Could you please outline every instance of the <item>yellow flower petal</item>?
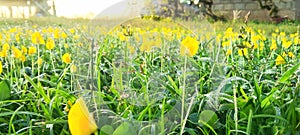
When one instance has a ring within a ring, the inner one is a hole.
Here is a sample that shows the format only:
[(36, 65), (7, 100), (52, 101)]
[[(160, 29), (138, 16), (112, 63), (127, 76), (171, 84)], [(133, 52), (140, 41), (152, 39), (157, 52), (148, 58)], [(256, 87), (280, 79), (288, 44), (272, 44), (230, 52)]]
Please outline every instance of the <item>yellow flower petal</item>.
[(285, 62), (285, 61), (282, 56), (278, 55), (275, 61), (276, 63), (276, 65), (284, 64)]
[(12, 48), (14, 57), (17, 58), (21, 58), (22, 54), (22, 52), (17, 48), (13, 46)]
[(73, 73), (77, 71), (77, 68), (73, 63), (70, 68), (71, 73)]
[(197, 52), (199, 48), (199, 42), (194, 38), (188, 36), (188, 37), (185, 38), (181, 43), (180, 54), (184, 56), (186, 55), (190, 57), (194, 56)]
[(95, 121), (93, 117), (91, 116), (85, 103), (83, 99), (84, 98), (79, 98), (76, 102), (71, 108), (68, 115), (68, 123), (70, 131), (72, 135), (89, 135), (93, 133), (97, 130), (97, 126)]
[(232, 50), (230, 49), (228, 49), (226, 53), (226, 56), (228, 56), (232, 54)]
[(55, 43), (53, 39), (49, 38), (47, 40), (46, 47), (48, 50), (52, 50), (55, 46)]
[(36, 53), (36, 48), (32, 46), (30, 48), (29, 46), (28, 55), (32, 55), (32, 54)]
[(42, 58), (38, 58), (37, 63), (39, 64), (37, 65), (42, 65), (43, 61)]
[(244, 48), (242, 49), (238, 49), (238, 54), (241, 56), (248, 56), (248, 48)]
[(71, 63), (71, 57), (69, 53), (65, 53), (62, 57), (62, 61), (66, 63), (67, 64)]
[(292, 52), (288, 52), (288, 56), (291, 58), (294, 58), (295, 56)]
[(3, 71), (2, 66), (2, 61), (0, 61), (0, 75)]
[(272, 39), (272, 43), (270, 47), (271, 52), (272, 50), (276, 50), (277, 49), (277, 45), (276, 40)]

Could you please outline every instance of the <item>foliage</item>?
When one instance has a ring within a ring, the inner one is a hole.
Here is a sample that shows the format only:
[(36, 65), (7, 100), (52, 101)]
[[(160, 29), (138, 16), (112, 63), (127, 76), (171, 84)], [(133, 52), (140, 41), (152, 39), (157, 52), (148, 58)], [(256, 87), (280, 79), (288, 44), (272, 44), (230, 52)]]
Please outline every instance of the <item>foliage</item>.
[[(112, 30), (107, 30), (100, 26), (92, 26), (76, 20), (76, 24), (70, 24), (71, 20), (51, 22), (42, 20), (25, 25), (16, 20), (2, 24), (0, 34), (2, 71), (0, 77), (1, 82), (0, 111), (0, 134), (70, 134), (68, 122), (68, 116), (72, 120), (72, 111), (79, 112), (85, 104), (89, 110), (81, 113), (92, 112), (100, 134), (145, 134), (149, 133), (158, 134), (251, 134), (299, 134), (300, 128), (299, 56), (299, 47), (300, 43), (299, 32), (295, 28), (295, 24), (281, 24), (277, 25), (248, 23), (248, 25), (219, 23), (211, 24), (215, 29), (199, 27), (200, 23), (188, 22), (180, 22), (194, 28), (193, 32), (176, 23), (138, 19), (126, 22), (121, 26), (117, 26)], [(91, 47), (92, 42), (97, 48), (94, 53)], [(174, 123), (171, 116), (179, 116)], [(171, 112), (178, 107), (177, 113)], [(92, 99), (91, 93), (90, 89), (94, 90)], [(94, 37), (93, 43), (89, 37)]]

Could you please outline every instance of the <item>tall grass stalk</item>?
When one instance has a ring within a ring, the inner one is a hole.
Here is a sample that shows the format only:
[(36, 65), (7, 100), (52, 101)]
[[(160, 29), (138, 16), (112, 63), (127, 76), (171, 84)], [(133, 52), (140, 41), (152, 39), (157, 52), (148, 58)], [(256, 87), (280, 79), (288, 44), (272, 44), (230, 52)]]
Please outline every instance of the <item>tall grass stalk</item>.
[(185, 126), (184, 119), (184, 115), (185, 107), (184, 109), (185, 105), (185, 92), (186, 82), (186, 78), (187, 62), (187, 56), (184, 57), (184, 61), (183, 76), (183, 84), (181, 94), (181, 100), (182, 98), (181, 103), (181, 123), (182, 127), (181, 125), (181, 130), (180, 134), (182, 135), (183, 134), (184, 124)]
[(236, 135), (238, 134), (238, 114), (237, 99), (236, 95), (237, 93), (237, 89), (236, 85), (238, 84), (235, 84), (233, 89), (234, 103), (234, 115), (235, 127)]
[[(180, 133), (182, 135), (184, 131), (184, 126), (185, 128), (186, 122), (187, 120), (189, 115), (187, 114), (189, 114), (194, 103), (194, 100), (197, 95), (198, 92), (196, 92), (192, 97), (191, 101), (190, 101), (186, 114), (184, 119), (183, 122)], [(197, 88), (196, 89), (197, 91)]]

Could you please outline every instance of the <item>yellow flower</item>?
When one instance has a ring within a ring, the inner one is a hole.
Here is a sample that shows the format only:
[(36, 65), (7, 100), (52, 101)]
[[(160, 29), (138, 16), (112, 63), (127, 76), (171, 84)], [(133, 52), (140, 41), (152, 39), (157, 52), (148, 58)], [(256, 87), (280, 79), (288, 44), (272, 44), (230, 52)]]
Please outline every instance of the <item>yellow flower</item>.
[(292, 45), (292, 41), (283, 41), (282, 44), (284, 48), (288, 48)]
[(299, 44), (299, 40), (300, 41), (298, 37), (295, 37), (294, 39), (294, 43), (295, 45)]
[(271, 51), (274, 50), (278, 49), (277, 48), (276, 40), (272, 39), (272, 42), (270, 48)]
[(280, 36), (284, 37), (285, 35), (286, 37), (286, 33), (284, 32), (280, 32)]
[(261, 35), (261, 40), (266, 41), (267, 39), (265, 36)]
[(40, 44), (45, 44), (45, 39), (44, 41), (43, 37), (39, 37), (38, 40)]
[(16, 41), (19, 42), (20, 42), (20, 34), (16, 34), (15, 37)]
[(47, 29), (42, 29), (42, 33), (45, 33), (43, 34), (47, 33)]
[(226, 53), (227, 57), (228, 56), (232, 54), (232, 50), (230, 49), (228, 49)]
[(3, 67), (2, 62), (3, 61), (0, 61), (0, 75), (3, 71), (2, 65)]
[(22, 53), (27, 54), (27, 48), (26, 47), (22, 45), (21, 47), (22, 51)]
[(10, 49), (10, 47), (8, 43), (6, 43), (4, 44), (2, 49), (6, 51)]
[(23, 54), (21, 57), (21, 61), (24, 62), (26, 61), (26, 58)]
[(291, 58), (294, 58), (295, 57), (293, 53), (292, 52), (288, 52), (288, 56)]
[(6, 42), (10, 41), (10, 34), (7, 33), (5, 36), (6, 36), (5, 41), (6, 39)]
[(245, 41), (244, 40), (243, 45), (246, 46), (248, 48), (252, 48), (252, 46), (249, 42)]
[(259, 45), (259, 49), (261, 52), (264, 48), (264, 42), (261, 41)]
[(41, 44), (45, 44), (45, 42), (43, 38), (39, 32), (34, 32), (31, 36), (31, 40), (33, 44), (39, 44), (37, 43)]
[(68, 44), (64, 44), (64, 48), (67, 48), (65, 49), (69, 48), (69, 45)]
[(70, 131), (72, 135), (89, 135), (93, 133), (97, 130), (97, 126), (95, 121), (93, 117), (89, 112), (87, 107), (83, 99), (84, 98), (78, 98), (76, 102), (71, 108), (68, 115), (68, 123)]
[(248, 56), (248, 48), (244, 48), (242, 49), (238, 49), (238, 54), (241, 56)]
[(77, 40), (81, 37), (79, 35), (75, 35), (72, 37), (76, 40)]
[(55, 43), (53, 39), (49, 38), (47, 40), (46, 47), (48, 50), (52, 50), (55, 46)]
[(0, 53), (0, 57), (4, 57), (3, 58), (7, 56), (7, 51), (6, 50), (2, 50)]
[(176, 38), (179, 39), (183, 36), (182, 35), (180, 32), (176, 32)]
[(62, 57), (62, 61), (66, 63), (67, 64), (71, 63), (71, 57), (69, 53), (65, 53)]
[(222, 43), (222, 47), (230, 46), (230, 40), (226, 40), (228, 41), (223, 41)]
[(284, 58), (282, 56), (278, 55), (275, 61), (276, 63), (276, 65), (284, 64), (285, 62)]
[(36, 53), (36, 48), (32, 46), (30, 48), (29, 46), (28, 55), (32, 55), (32, 54)]
[(17, 58), (21, 58), (22, 54), (22, 52), (17, 48), (13, 46), (12, 48), (14, 57)]
[(52, 33), (54, 31), (52, 27), (51, 26), (47, 29), (48, 33)]
[(284, 52), (282, 53), (282, 57), (286, 57), (287, 54)]
[(255, 41), (254, 44), (253, 49), (257, 49), (259, 46)]
[(75, 29), (73, 28), (69, 30), (71, 34), (74, 34), (75, 33)]
[(228, 29), (224, 32), (227, 33), (232, 33), (233, 32), (233, 28), (232, 27), (228, 27), (230, 28), (226, 28)]
[(222, 35), (220, 34), (218, 34), (216, 38), (216, 43), (220, 43)]
[(65, 39), (66, 37), (67, 39), (67, 34), (64, 32), (62, 32), (61, 35), (61, 37)]
[(197, 52), (199, 48), (199, 43), (196, 39), (189, 36), (185, 38), (181, 43), (180, 54), (184, 56), (186, 55), (190, 57), (194, 56)]
[(128, 39), (126, 38), (127, 37), (122, 34), (119, 34), (119, 39), (122, 41), (128, 41)]
[(77, 68), (73, 63), (70, 68), (71, 73), (73, 73), (77, 71)]
[(57, 27), (54, 31), (54, 37), (55, 39), (59, 38), (59, 33), (60, 31)]
[(252, 36), (251, 39), (251, 41), (255, 43), (256, 42), (260, 39), (260, 35), (255, 35), (257, 36)]
[(143, 51), (149, 52), (154, 45), (155, 43), (153, 40), (149, 41), (148, 40), (144, 40), (141, 46), (140, 45), (140, 50)]
[(39, 64), (37, 65), (42, 65), (43, 61), (42, 58), (38, 58), (37, 63)]

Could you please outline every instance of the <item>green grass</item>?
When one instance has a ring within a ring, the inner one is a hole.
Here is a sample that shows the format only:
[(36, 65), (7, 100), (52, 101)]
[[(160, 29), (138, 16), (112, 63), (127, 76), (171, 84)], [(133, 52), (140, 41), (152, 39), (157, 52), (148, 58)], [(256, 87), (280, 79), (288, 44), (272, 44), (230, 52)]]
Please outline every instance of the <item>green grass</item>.
[[(290, 47), (284, 48), (283, 37), (293, 41), (300, 36), (292, 37), (288, 34), (299, 33), (299, 23), (272, 24), (251, 22), (246, 26), (242, 23), (219, 22), (212, 24), (205, 22), (187, 22), (179, 20), (174, 22), (145, 20), (136, 19), (124, 22), (124, 26), (131, 25), (131, 30), (122, 28), (118, 26), (113, 29), (109, 29), (102, 27), (109, 22), (93, 21), (80, 19), (72, 20), (61, 18), (35, 18), (26, 20), (20, 19), (3, 19), (0, 24), (1, 34), (0, 43), (2, 51), (6, 42), (10, 45), (6, 57), (1, 57), (3, 71), (0, 76), (0, 134), (70, 134), (68, 127), (68, 101), (74, 103), (77, 98), (83, 96), (98, 125), (99, 130), (117, 134), (252, 134), (300, 134), (300, 125), (299, 58), (299, 44), (293, 42)], [(180, 45), (182, 40), (188, 36), (196, 37), (200, 44), (197, 54), (192, 57), (180, 56)], [(44, 40), (52, 37), (55, 41), (55, 48), (51, 50), (47, 49), (45, 45), (32, 43), (31, 34), (35, 31), (41, 33)], [(21, 50), (22, 45), (28, 49), (31, 45), (37, 48), (37, 52), (31, 55), (22, 52), (26, 59), (16, 58), (13, 46)], [(284, 36), (274, 38), (277, 44), (277, 49), (272, 50), (272, 33), (276, 33), (277, 28), (281, 32), (285, 32)], [(72, 63), (64, 63), (61, 56), (66, 53), (71, 53)], [(254, 41), (253, 37), (259, 35), (260, 30), (265, 32), (261, 34), (267, 39)], [(264, 46), (261, 50), (254, 48), (254, 42), (262, 42)], [(276, 60), (280, 54), (284, 59), (284, 64), (276, 64)], [(154, 47), (147, 52), (142, 50), (141, 45)], [(246, 41), (253, 45), (247, 49), (248, 54), (244, 51)], [(241, 26), (252, 29), (251, 32), (241, 29)], [(72, 65), (77, 67), (76, 72), (71, 71)], [(15, 38), (18, 32), (20, 36), (19, 42)], [(38, 58), (43, 60), (42, 64), (38, 65)], [(63, 32), (67, 35), (66, 39), (61, 36)], [(229, 26), (233, 29), (232, 33), (228, 32)], [(224, 41), (231, 41), (228, 45), (224, 45)], [(55, 38), (56, 29), (60, 36)], [(289, 52), (293, 53), (295, 57), (288, 56)], [(232, 54), (226, 54), (228, 50), (232, 50)], [(129, 40), (122, 40), (122, 35)], [(75, 33), (71, 33), (70, 29), (74, 29)], [(96, 49), (91, 48), (92, 43)], [(6, 41), (8, 34), (10, 38)], [(12, 28), (17, 28), (16, 32)], [(173, 36), (168, 34), (173, 32)], [(287, 56), (283, 56), (284, 51)]]

